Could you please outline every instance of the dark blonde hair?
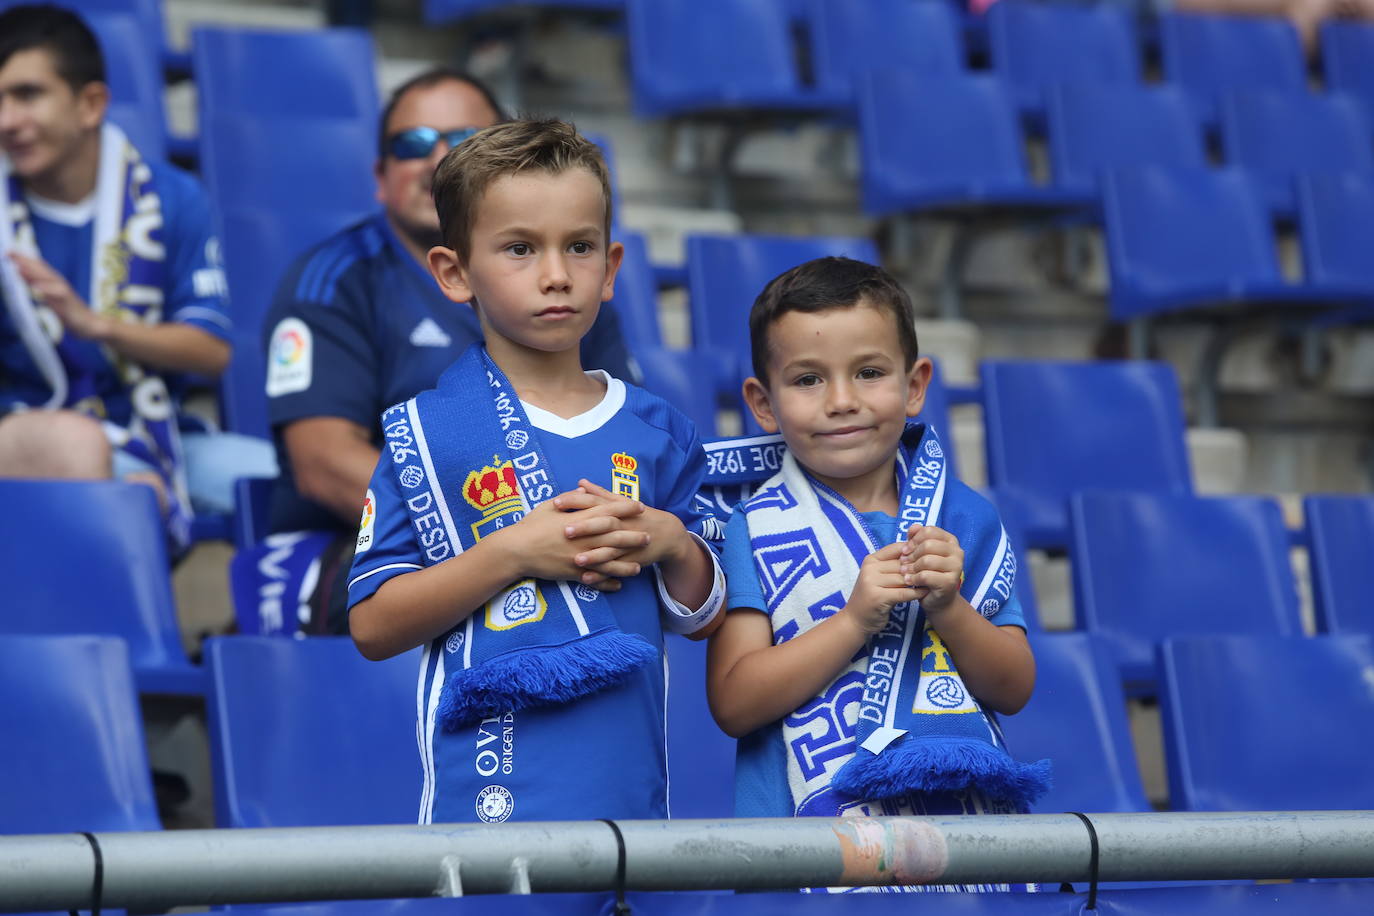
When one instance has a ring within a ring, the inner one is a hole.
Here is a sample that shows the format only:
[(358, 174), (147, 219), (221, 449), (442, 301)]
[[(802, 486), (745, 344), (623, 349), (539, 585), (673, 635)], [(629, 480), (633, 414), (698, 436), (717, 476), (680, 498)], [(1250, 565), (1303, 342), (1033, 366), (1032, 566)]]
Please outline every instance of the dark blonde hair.
[(444, 244), (455, 251), (462, 262), (467, 263), (470, 254), (471, 232), (476, 219), (477, 207), (487, 189), (500, 177), (536, 171), (557, 175), (575, 168), (586, 168), (600, 182), (605, 202), (605, 231), (609, 235), (612, 218), (612, 204), (609, 174), (603, 155), (596, 145), (579, 134), (571, 123), (553, 119), (526, 119), (507, 122), (484, 129), (449, 151), (436, 168), (433, 183), (433, 194)]

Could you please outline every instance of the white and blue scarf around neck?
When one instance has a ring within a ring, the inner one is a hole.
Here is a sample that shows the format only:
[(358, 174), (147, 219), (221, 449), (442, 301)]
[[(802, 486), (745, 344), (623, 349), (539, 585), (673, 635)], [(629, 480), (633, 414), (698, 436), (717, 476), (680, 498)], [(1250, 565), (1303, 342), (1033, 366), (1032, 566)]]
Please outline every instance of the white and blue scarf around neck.
[[(473, 546), (479, 539), (521, 519), (537, 505), (562, 491), (514, 388), (480, 343), (473, 346), (442, 375), (436, 387), (385, 411), (381, 416), (386, 448), (427, 566), (438, 564)], [(655, 657), (658, 651), (642, 638), (619, 630), (607, 598), (599, 591), (575, 582), (525, 579), (508, 586), (442, 638), (449, 647), (460, 646), (462, 666), (449, 675), (438, 706), (438, 720), (450, 731), (518, 709), (564, 703), (620, 683)]]
[[(849, 727), (819, 731), (815, 715), (788, 715), (782, 724), (787, 761), (787, 781), (796, 811), (805, 813), (811, 799), (830, 798), (835, 790), (853, 800), (881, 801), (921, 793), (975, 791), (990, 800), (1023, 808), (1048, 786), (1049, 761), (1021, 765), (1007, 754), (999, 727), (967, 690), (937, 632), (929, 628), (917, 602), (893, 607), (886, 626), (808, 708), (827, 705), (848, 720)], [(777, 643), (791, 638), (839, 611), (848, 599), (864, 557), (882, 547), (862, 517), (842, 496), (809, 477), (790, 454), (780, 455), (781, 469), (744, 502), (753, 556)], [(908, 428), (896, 461), (900, 498), (898, 540), (915, 524), (937, 525), (955, 535), (964, 551), (966, 578), (960, 593), (984, 616), (993, 617), (1012, 594), (1016, 562), (1004, 530), (971, 523), (975, 507), (959, 504), (979, 497), (962, 487), (950, 487), (947, 465), (935, 431), (917, 424)], [(724, 467), (712, 482), (720, 486), (738, 483)]]
[[(40, 258), (20, 179), (0, 156), (0, 287), (13, 327), (52, 392), (41, 408), (72, 408), (102, 420), (111, 444), (154, 468), (163, 480), (168, 498), (168, 530), (176, 549), (189, 545), (192, 514), (174, 406), (165, 381), (154, 371), (105, 347), (100, 348), (106, 366), (128, 393), (132, 413), (127, 427), (108, 422), (98, 385), (100, 371), (73, 358), (73, 339), (52, 311), (36, 301), (5, 252), (13, 251)], [(120, 129), (108, 121), (101, 128), (89, 290), (83, 292), (90, 309), (122, 321), (156, 325), (161, 320), (164, 301), (165, 247), (159, 238), (163, 224), (161, 205), (148, 164)]]

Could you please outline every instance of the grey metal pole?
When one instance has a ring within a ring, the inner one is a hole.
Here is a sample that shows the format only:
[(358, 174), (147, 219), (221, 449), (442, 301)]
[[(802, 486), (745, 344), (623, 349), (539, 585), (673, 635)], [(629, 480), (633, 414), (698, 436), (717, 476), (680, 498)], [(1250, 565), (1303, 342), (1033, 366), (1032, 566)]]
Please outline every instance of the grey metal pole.
[[(600, 822), (108, 833), (97, 836), (103, 859), (103, 906), (132, 909), (251, 902), (610, 890), (614, 885), (618, 849), (611, 828)], [(1073, 815), (622, 822), (629, 890), (790, 888), (806, 886), (1087, 880), (1090, 864), (1088, 829)], [(1100, 843), (1099, 874), (1102, 881), (1374, 876), (1374, 811), (1319, 812), (1091, 814)], [(0, 837), (0, 913), (91, 907), (95, 856), (84, 836), (64, 835)]]

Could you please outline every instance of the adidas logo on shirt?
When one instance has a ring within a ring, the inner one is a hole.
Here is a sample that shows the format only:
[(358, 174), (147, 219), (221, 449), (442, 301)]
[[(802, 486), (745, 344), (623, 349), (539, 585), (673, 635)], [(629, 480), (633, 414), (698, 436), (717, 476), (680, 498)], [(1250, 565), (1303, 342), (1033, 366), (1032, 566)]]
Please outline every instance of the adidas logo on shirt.
[(413, 346), (422, 347), (447, 347), (451, 345), (452, 341), (449, 335), (431, 318), (425, 318), (414, 328), (409, 337), (409, 341)]

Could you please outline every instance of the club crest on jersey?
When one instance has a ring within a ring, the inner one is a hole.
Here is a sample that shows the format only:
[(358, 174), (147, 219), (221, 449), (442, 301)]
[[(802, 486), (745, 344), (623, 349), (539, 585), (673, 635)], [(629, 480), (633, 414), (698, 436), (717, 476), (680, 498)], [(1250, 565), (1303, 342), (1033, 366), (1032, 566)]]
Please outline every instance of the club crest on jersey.
[(484, 626), (491, 630), (508, 630), (520, 625), (537, 622), (542, 619), (547, 611), (547, 604), (534, 579), (524, 579), (493, 597), (486, 605)]
[(514, 468), (511, 461), (501, 461), (494, 455), (492, 464), (469, 472), (462, 488), (464, 500), (483, 514), (481, 520), (471, 524), (474, 539), (478, 540), (522, 518), (524, 513)]
[(612, 469), (612, 490), (615, 494), (623, 496), (636, 501), (640, 501), (640, 493), (639, 480), (636, 474), (637, 466), (637, 460), (632, 456), (622, 451), (611, 455)]

